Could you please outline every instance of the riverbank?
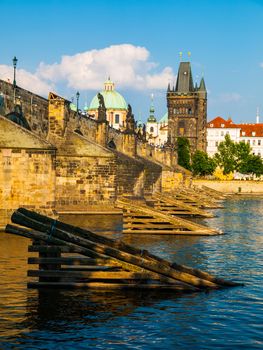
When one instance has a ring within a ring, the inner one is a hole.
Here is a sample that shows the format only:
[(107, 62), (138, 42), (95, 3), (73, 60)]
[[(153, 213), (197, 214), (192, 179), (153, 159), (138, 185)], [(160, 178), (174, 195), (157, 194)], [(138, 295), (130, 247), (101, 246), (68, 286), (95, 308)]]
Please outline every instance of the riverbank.
[(233, 180), (229, 181), (217, 180), (194, 179), (192, 183), (195, 186), (200, 187), (205, 186), (223, 193), (228, 194), (234, 194), (248, 196), (246, 195), (253, 196), (263, 196), (263, 181), (243, 180)]

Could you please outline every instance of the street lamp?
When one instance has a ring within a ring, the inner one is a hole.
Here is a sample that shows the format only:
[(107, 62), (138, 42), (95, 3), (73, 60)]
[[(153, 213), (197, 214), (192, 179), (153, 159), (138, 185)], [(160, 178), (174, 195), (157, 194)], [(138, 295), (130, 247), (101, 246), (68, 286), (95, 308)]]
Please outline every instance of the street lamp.
[(17, 60), (16, 56), (14, 56), (13, 61), (14, 75), (13, 84), (13, 88), (16, 88), (16, 70), (18, 58)]
[(79, 100), (80, 94), (77, 90), (76, 96), (77, 106), (77, 130), (81, 129), (80, 128), (80, 124), (79, 109)]
[(79, 100), (80, 94), (77, 90), (76, 96), (77, 104), (77, 116), (79, 113)]

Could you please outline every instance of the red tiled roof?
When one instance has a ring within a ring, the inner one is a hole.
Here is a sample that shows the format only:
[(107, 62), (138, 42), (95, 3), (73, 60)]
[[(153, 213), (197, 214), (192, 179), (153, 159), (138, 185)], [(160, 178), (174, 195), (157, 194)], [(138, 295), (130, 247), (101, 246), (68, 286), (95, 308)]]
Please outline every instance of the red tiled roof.
[(237, 127), (233, 122), (231, 118), (230, 118), (227, 120), (223, 119), (222, 117), (218, 116), (207, 124), (207, 127), (210, 128), (235, 128)]
[[(207, 123), (207, 128), (235, 128), (240, 129), (240, 136), (247, 137), (253, 136), (256, 137), (263, 137), (263, 123), (257, 123), (237, 124), (233, 123), (232, 119), (230, 118), (227, 120), (223, 119), (223, 118), (219, 116)], [(242, 134), (245, 133), (244, 135)], [(256, 134), (251, 134), (254, 133)]]
[[(246, 136), (263, 137), (263, 123), (257, 123), (259, 124), (254, 123), (256, 124), (236, 124), (237, 127), (241, 129), (240, 132), (240, 136)], [(245, 132), (245, 135), (243, 135), (243, 132)], [(256, 134), (251, 134), (254, 133)]]

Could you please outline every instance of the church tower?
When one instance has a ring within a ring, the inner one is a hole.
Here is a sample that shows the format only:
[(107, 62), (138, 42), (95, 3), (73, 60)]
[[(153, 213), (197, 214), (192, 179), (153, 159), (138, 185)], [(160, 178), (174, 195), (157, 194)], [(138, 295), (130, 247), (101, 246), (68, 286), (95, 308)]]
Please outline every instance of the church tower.
[(154, 111), (155, 113), (153, 102), (153, 95), (152, 93), (151, 98), (150, 113), (148, 119), (147, 117), (146, 131), (148, 135), (148, 137), (154, 144), (154, 140), (158, 135), (158, 125), (156, 117), (155, 119)]
[(206, 151), (206, 134), (207, 112), (207, 93), (204, 80), (202, 77), (199, 87), (195, 85), (194, 87), (190, 62), (181, 62), (179, 68), (177, 78), (176, 86), (172, 87), (168, 84), (167, 96), (168, 118), (168, 140), (171, 144), (176, 145), (177, 139), (179, 137), (184, 137), (188, 139), (191, 147), (191, 154), (198, 150)]

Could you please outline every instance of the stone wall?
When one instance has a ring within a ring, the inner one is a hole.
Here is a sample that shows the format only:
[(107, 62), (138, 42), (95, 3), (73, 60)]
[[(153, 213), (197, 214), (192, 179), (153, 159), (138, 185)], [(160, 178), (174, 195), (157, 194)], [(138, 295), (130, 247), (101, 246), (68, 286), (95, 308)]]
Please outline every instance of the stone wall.
[(23, 113), (27, 120), (29, 124), (31, 129), (35, 134), (45, 138), (48, 132), (48, 100), (31, 92), (26, 90), (19, 87), (13, 88), (13, 85), (7, 82), (0, 79), (0, 92), (4, 99), (4, 105), (1, 114), (5, 115), (13, 111), (16, 104), (21, 105)]
[(0, 149), (0, 164), (2, 164), (2, 168), (0, 172), (0, 228), (8, 222), (13, 211), (22, 206), (26, 208), (46, 213), (51, 214), (55, 207), (55, 172), (54, 165), (55, 151), (46, 151), (14, 148), (12, 149)]
[(116, 198), (116, 164), (115, 155), (111, 152), (85, 138), (77, 133), (68, 130), (64, 136), (60, 138), (53, 135), (52, 142), (58, 148), (56, 158), (56, 209), (59, 211), (86, 211), (92, 207), (95, 211), (95, 207), (104, 208), (112, 206)]
[(117, 168), (116, 170), (117, 182), (117, 195), (125, 195), (144, 196), (144, 163), (140, 160), (135, 159), (121, 153), (115, 151)]
[(239, 180), (227, 181), (205, 180), (199, 180), (195, 179), (192, 183), (197, 186), (199, 187), (204, 186), (206, 186), (221, 192), (226, 193), (232, 194), (236, 193), (241, 194), (262, 194), (263, 196), (263, 181), (257, 181)]
[(162, 166), (159, 165), (147, 159), (143, 158), (138, 158), (143, 162), (144, 168), (144, 186), (143, 184), (144, 190), (144, 195), (151, 195), (156, 192), (161, 192), (162, 190)]

